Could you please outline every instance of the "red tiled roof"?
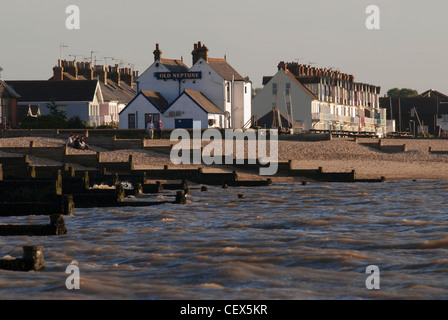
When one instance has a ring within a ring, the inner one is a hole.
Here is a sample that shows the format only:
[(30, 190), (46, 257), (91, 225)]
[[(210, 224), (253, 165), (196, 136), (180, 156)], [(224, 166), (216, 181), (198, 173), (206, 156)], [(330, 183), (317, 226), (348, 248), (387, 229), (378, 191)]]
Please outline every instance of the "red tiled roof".
[(185, 93), (199, 105), (208, 113), (219, 114), (223, 114), (223, 111), (220, 109), (215, 105), (206, 97), (200, 92), (191, 90), (185, 90)]
[(184, 64), (182, 60), (171, 59), (167, 59), (161, 58), (160, 61), (166, 68), (170, 70), (170, 72), (188, 72), (189, 68)]
[(240, 81), (244, 81), (244, 78), (224, 59), (208, 58), (208, 64), (222, 77), (226, 80), (231, 81), (231, 80)]
[(148, 99), (163, 113), (168, 107), (168, 103), (166, 99), (158, 92), (150, 91), (146, 91), (142, 90), (141, 93)]

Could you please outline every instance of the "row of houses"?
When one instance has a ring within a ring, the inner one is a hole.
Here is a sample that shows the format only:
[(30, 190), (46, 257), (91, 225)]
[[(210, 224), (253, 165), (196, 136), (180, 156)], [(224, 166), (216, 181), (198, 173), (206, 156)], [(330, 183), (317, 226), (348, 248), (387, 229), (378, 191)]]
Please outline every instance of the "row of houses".
[(27, 116), (35, 116), (50, 114), (49, 105), (56, 105), (60, 111), (65, 111), (67, 118), (78, 117), (91, 126), (96, 126), (119, 122), (119, 113), (136, 94), (134, 77), (138, 77), (138, 73), (126, 68), (121, 68), (117, 66), (98, 66), (92, 67), (91, 63), (78, 62), (74, 61), (59, 60), (57, 64), (53, 69), (53, 76), (47, 80), (38, 80), (5, 81), (0, 78), (0, 128), (16, 128), (22, 119)]
[(159, 43), (155, 46), (153, 62), (140, 76), (137, 71), (117, 66), (93, 65), (87, 62), (60, 60), (54, 68), (52, 77), (42, 81), (5, 81), (0, 79), (0, 128), (14, 128), (23, 117), (44, 115), (50, 112), (48, 105), (55, 104), (70, 117), (78, 117), (92, 126), (115, 123), (122, 129), (142, 129), (147, 127), (148, 122), (161, 120), (165, 129), (192, 128), (194, 121), (199, 121), (202, 128), (245, 128), (256, 125), (264, 127), (293, 128), (301, 130), (367, 132), (382, 136), (391, 131), (426, 132), (440, 137), (448, 130), (448, 97), (431, 89), (415, 98), (395, 99), (381, 97), (381, 87), (355, 81), (355, 76), (330, 69), (314, 67), (294, 62), (281, 61), (277, 66), (277, 74), (263, 77), (263, 88), (252, 101), (252, 84), (234, 69), (225, 58), (209, 58), (209, 49), (199, 41), (193, 45), (191, 68), (186, 65), (182, 59), (171, 59), (163, 57)]

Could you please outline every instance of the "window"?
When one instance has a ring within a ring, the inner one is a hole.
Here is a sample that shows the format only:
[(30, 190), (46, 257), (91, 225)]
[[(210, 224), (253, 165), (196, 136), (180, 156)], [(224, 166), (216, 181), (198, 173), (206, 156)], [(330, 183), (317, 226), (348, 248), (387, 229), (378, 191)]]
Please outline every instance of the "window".
[(277, 94), (277, 83), (273, 83), (272, 89), (273, 91), (272, 92), (273, 94)]
[(128, 114), (128, 129), (135, 129), (135, 114)]
[(226, 92), (227, 96), (227, 102), (229, 103), (231, 102), (231, 98), (230, 87), (229, 83), (227, 83), (227, 94)]
[(288, 95), (290, 94), (290, 83), (286, 83), (286, 90), (285, 94)]
[(160, 120), (160, 114), (156, 113), (148, 113), (150, 114), (145, 114), (145, 127), (146, 129), (148, 124), (152, 119), (153, 124), (154, 124)]

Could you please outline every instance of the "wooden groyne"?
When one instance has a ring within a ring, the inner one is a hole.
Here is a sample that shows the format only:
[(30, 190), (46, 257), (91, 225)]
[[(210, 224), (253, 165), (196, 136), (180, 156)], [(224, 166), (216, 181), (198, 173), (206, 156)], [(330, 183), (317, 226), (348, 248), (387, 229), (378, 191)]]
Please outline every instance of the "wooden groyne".
[(361, 144), (368, 147), (378, 150), (385, 153), (398, 153), (407, 152), (407, 146), (406, 144), (398, 145), (385, 145), (383, 139), (379, 139), (377, 143), (359, 143)]
[(45, 267), (45, 262), (43, 252), (43, 246), (23, 246), (23, 257), (21, 258), (4, 259), (0, 259), (0, 269), (8, 270), (13, 271), (42, 271)]

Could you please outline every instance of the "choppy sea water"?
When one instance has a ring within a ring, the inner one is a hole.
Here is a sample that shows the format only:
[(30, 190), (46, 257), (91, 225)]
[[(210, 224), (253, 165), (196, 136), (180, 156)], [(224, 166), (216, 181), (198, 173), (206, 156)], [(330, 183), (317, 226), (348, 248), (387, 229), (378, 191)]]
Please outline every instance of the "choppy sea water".
[[(378, 184), (359, 183), (355, 184), (340, 183), (278, 184), (261, 188), (233, 188), (209, 187), (206, 193), (192, 187), (192, 194), (186, 205), (167, 204), (153, 207), (127, 208), (75, 209), (75, 216), (65, 218), (68, 234), (63, 236), (37, 237), (0, 237), (0, 256), (21, 257), (23, 245), (43, 245), (46, 268), (43, 272), (15, 272), (0, 270), (0, 299), (259, 299), (280, 300), (305, 299), (448, 299), (448, 181), (392, 181)], [(76, 260), (81, 276), (80, 290), (67, 290), (65, 283), (67, 266)], [(380, 290), (367, 290), (366, 285), (366, 268), (370, 265), (378, 266), (380, 273)], [(10, 218), (0, 218), (0, 223), (32, 222), (49, 223), (45, 217)], [(168, 197), (160, 196), (147, 196), (150, 201)], [(242, 192), (244, 199), (237, 198)]]

